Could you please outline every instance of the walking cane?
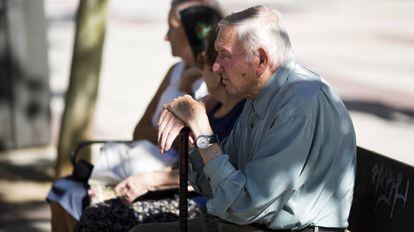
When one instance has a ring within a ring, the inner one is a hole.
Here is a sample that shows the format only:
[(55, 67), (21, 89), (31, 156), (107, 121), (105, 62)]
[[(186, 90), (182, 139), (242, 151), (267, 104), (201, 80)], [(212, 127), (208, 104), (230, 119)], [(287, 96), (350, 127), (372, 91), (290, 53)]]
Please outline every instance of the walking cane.
[(181, 130), (179, 137), (179, 151), (180, 155), (179, 162), (179, 173), (180, 177), (179, 194), (179, 224), (180, 232), (187, 232), (188, 206), (188, 188), (187, 184), (188, 180), (188, 138), (190, 130), (187, 126)]

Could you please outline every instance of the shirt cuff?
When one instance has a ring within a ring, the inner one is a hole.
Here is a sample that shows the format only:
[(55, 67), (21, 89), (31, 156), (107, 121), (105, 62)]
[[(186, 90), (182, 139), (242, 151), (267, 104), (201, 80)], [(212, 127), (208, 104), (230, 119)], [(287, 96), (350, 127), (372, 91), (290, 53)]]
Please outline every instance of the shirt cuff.
[(213, 192), (216, 187), (220, 181), (226, 178), (231, 174), (236, 171), (232, 164), (228, 161), (229, 157), (228, 155), (222, 154), (224, 155), (219, 155), (211, 160), (205, 165), (203, 170), (206, 177), (208, 177), (211, 186), (213, 190)]

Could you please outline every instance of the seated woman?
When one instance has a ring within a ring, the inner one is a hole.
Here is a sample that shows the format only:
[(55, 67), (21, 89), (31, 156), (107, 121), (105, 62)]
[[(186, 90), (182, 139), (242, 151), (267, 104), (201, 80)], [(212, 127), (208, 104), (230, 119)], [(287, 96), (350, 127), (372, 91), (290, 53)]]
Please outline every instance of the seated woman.
[[(170, 171), (161, 171), (149, 172), (131, 176), (119, 184), (116, 188), (119, 198), (110, 200), (88, 207), (82, 216), (76, 231), (127, 231), (135, 225), (139, 223), (176, 221), (178, 218), (178, 206), (179, 198), (176, 190), (167, 193), (154, 191), (165, 187), (178, 186), (179, 180), (177, 168)], [(206, 103), (208, 113), (214, 132), (218, 135), (220, 139), (224, 139), (230, 132), (244, 106), (244, 100), (236, 96), (229, 95), (226, 91), (220, 76), (212, 72), (211, 68), (217, 54), (214, 49), (213, 43), (216, 35), (215, 31), (216, 25), (196, 24), (195, 17), (200, 19), (200, 15), (205, 14), (209, 15), (215, 13), (211, 8), (200, 6), (193, 6), (180, 11), (181, 19), (189, 41), (191, 41), (194, 55), (199, 57), (198, 62), (199, 66), (203, 67), (203, 76), (210, 94), (208, 97), (203, 99)], [(195, 194), (190, 194), (189, 207), (189, 217), (192, 218), (203, 213), (206, 198)], [(148, 192), (149, 194), (143, 195)]]
[[(136, 142), (130, 146), (124, 144), (118, 145), (111, 144), (105, 145), (93, 171), (95, 176), (115, 185), (133, 174), (142, 173), (149, 171), (161, 170), (172, 166), (178, 158), (174, 151), (166, 156), (162, 157), (156, 145), (157, 132), (156, 127), (159, 115), (162, 110), (162, 106), (176, 97), (188, 93), (197, 98), (203, 97), (207, 92), (205, 84), (200, 78), (201, 73), (194, 68), (195, 61), (190, 46), (178, 17), (177, 13), (173, 13), (177, 7), (188, 7), (190, 3), (173, 3), (169, 19), (169, 29), (165, 39), (171, 43), (172, 56), (177, 56), (182, 58), (182, 62), (176, 64), (171, 67), (155, 95), (151, 101), (144, 115), (134, 130), (134, 139)], [(89, 198), (87, 192), (89, 187), (88, 183), (80, 181), (72, 177), (65, 177), (54, 182), (52, 188), (47, 197), (47, 200), (50, 204), (52, 215), (52, 231), (73, 231), (75, 225), (79, 219), (85, 207), (89, 205)], [(215, 5), (213, 0), (203, 1), (204, 4)], [(127, 163), (134, 163), (137, 165), (118, 165), (122, 162)], [(135, 161), (140, 159), (140, 163)]]

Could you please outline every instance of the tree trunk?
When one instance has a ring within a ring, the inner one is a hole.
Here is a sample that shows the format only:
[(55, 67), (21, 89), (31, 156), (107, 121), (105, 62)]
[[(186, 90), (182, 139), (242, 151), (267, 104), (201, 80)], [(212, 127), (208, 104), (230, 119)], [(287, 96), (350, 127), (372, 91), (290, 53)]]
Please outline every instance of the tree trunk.
[(79, 141), (86, 139), (89, 135), (93, 120), (98, 91), (101, 60), (105, 35), (107, 16), (108, 0), (80, 0), (76, 22), (76, 31), (74, 49), (71, 68), (69, 87), (66, 96), (64, 113), (62, 118), (58, 144), (58, 153), (55, 171), (55, 177), (59, 177), (71, 173), (71, 167), (69, 159), (69, 153)]

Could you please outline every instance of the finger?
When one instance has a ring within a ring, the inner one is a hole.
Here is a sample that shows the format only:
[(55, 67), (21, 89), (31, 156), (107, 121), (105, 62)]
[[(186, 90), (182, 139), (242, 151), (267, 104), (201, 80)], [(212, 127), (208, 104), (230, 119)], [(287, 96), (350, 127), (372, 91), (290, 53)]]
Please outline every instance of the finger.
[(130, 203), (129, 199), (128, 201), (128, 196), (126, 195), (122, 195), (120, 198), (121, 202), (125, 205), (129, 205)]
[(129, 197), (129, 201), (132, 203), (133, 202), (139, 197), (143, 195), (149, 191), (144, 188), (137, 188), (139, 189), (135, 189), (131, 194)]
[(88, 190), (88, 193), (89, 197), (95, 197), (96, 196), (96, 192), (95, 189), (91, 188)]
[(170, 111), (166, 110), (165, 109), (163, 113), (164, 115), (162, 121), (161, 120), (158, 126), (158, 130), (159, 134), (163, 131), (166, 125), (171, 119), (171, 118), (175, 118), (175, 117)]
[(116, 185), (115, 189), (115, 193), (118, 195), (122, 195), (122, 190), (124, 187), (125, 181), (122, 181), (122, 182), (117, 185)]
[(164, 109), (161, 114), (158, 121), (158, 125), (157, 123), (158, 126), (162, 123), (169, 111), (165, 108)]
[(168, 104), (164, 105), (164, 108), (170, 110), (175, 107), (182, 97), (180, 96), (176, 98)]
[(129, 203), (133, 203), (135, 200), (136, 199), (141, 196), (148, 192), (148, 190), (142, 186), (135, 186), (135, 188), (132, 188), (126, 193), (125, 198)]
[(170, 105), (170, 103), (165, 104), (163, 105), (163, 109), (168, 109)]
[(162, 125), (160, 125), (159, 129), (158, 143), (159, 147), (163, 154), (164, 150), (165, 152), (164, 146), (165, 142), (165, 138), (167, 138), (169, 133), (170, 133), (170, 130), (175, 123), (180, 123), (184, 125), (182, 121), (178, 118), (173, 115), (173, 114), (169, 112), (168, 115), (164, 121)]
[[(173, 135), (174, 131), (172, 129), (177, 126), (182, 128), (183, 126), (182, 122), (178, 119), (174, 117), (171, 117), (167, 123), (164, 129), (162, 134), (160, 143), (159, 144), (162, 151), (164, 152), (169, 149), (171, 145), (167, 145), (167, 141), (169, 137), (175, 136), (174, 139), (178, 134)], [(167, 147), (168, 149), (166, 149)]]
[(180, 117), (176, 114), (179, 113), (180, 108), (182, 108), (182, 106), (187, 104), (187, 99), (186, 101), (185, 95), (183, 96), (178, 97), (171, 102), (167, 107), (166, 109), (167, 109), (173, 114), (178, 117)]
[(164, 150), (167, 151), (170, 149), (174, 141), (180, 132), (184, 125), (181, 121), (177, 120), (178, 121), (175, 121), (173, 126), (170, 130), (170, 132), (169, 132), (164, 145)]
[(134, 198), (132, 197), (134, 190), (128, 183), (124, 186), (125, 187), (121, 189), (121, 199), (122, 199), (124, 204), (129, 204), (133, 201), (130, 199)]
[(174, 117), (171, 112), (170, 112), (167, 110), (166, 109), (164, 113), (163, 111), (164, 116), (162, 121), (158, 126), (158, 137), (157, 141), (159, 145), (160, 143), (160, 138), (162, 134), (163, 133), (166, 126), (166, 125), (171, 118), (172, 117)]
[(125, 198), (128, 204), (131, 204), (132, 203), (134, 199), (133, 198), (135, 197), (131, 196), (134, 194), (131, 192), (129, 192), (127, 193)]
[(193, 131), (190, 131), (189, 136), (191, 136), (191, 138), (193, 142), (194, 144), (196, 140), (196, 136), (195, 136)]
[(194, 140), (193, 136), (189, 135), (188, 138), (189, 143), (193, 145), (195, 144), (195, 140)]

